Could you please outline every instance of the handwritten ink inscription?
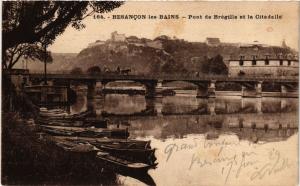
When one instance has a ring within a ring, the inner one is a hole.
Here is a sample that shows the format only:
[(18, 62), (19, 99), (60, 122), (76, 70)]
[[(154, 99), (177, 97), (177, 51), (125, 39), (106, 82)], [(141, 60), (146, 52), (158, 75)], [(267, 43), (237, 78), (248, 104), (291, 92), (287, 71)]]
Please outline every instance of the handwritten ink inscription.
[(255, 171), (254, 171), (251, 176), (250, 179), (253, 180), (257, 179), (261, 179), (268, 175), (275, 174), (278, 172), (282, 171), (287, 168), (291, 167), (291, 164), (290, 164), (288, 159), (284, 157), (282, 157), (282, 155), (278, 150), (272, 149), (273, 150), (269, 151), (269, 158), (268, 156), (269, 161), (262, 166), (256, 169), (259, 169)]
[[(255, 152), (256, 146), (253, 148), (248, 148), (248, 150), (242, 150), (235, 152), (230, 152), (230, 148), (235, 147), (239, 147), (240, 143), (239, 141), (233, 141), (235, 142), (225, 140), (217, 141), (208, 140), (204, 139), (199, 139), (195, 138), (192, 142), (188, 143), (183, 143), (179, 144), (175, 143), (171, 143), (166, 146), (164, 150), (164, 154), (166, 155), (166, 160), (167, 162), (177, 153), (184, 151), (190, 151), (191, 155), (190, 159), (187, 159), (188, 169), (189, 171), (197, 167), (204, 168), (208, 168), (212, 166), (218, 166), (219, 173), (224, 177), (224, 185), (231, 179), (238, 179), (242, 174), (247, 176), (250, 181), (259, 180), (271, 175), (275, 174), (284, 170), (291, 167), (291, 163), (290, 163), (288, 158), (284, 157), (281, 152), (273, 148), (266, 151), (267, 153), (266, 155)], [(262, 160), (261, 156), (267, 156)], [(248, 143), (249, 147), (254, 147), (249, 144)]]

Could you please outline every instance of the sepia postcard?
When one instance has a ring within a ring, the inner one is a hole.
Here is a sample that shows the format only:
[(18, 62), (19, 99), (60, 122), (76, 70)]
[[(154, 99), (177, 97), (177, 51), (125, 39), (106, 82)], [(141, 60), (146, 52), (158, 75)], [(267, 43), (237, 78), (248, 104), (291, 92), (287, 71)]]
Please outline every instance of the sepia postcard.
[(2, 11), (1, 106), (1, 185), (92, 185), (135, 186), (139, 185), (182, 186), (294, 186), (299, 184), (298, 124), (299, 120), (299, 31), (300, 3), (291, 1), (249, 1), (243, 2), (205, 1), (14, 1), (5, 1), (0, 3)]

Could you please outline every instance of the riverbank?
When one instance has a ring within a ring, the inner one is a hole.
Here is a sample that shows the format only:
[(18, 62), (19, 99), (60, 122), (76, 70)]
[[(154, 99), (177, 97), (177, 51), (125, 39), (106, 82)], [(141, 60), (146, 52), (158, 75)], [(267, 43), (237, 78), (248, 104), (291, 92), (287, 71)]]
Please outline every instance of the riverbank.
[(117, 175), (111, 172), (106, 172), (98, 166), (93, 159), (80, 156), (73, 156), (61, 150), (54, 144), (40, 136), (38, 127), (34, 124), (33, 120), (21, 118), (18, 113), (2, 113), (2, 184), (5, 185), (54, 185), (58, 184), (75, 185), (93, 185), (97, 184), (110, 185), (117, 185)]

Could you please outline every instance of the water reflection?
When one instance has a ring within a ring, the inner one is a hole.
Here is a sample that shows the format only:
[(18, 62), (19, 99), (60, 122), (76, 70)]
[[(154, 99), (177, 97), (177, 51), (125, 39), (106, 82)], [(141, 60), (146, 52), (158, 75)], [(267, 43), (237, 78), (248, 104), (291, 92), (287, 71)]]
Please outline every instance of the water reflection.
[(126, 114), (135, 113), (140, 111), (147, 106), (143, 96), (135, 96), (119, 95), (118, 96), (111, 94), (108, 95), (106, 95), (104, 101), (104, 110), (109, 113), (120, 114)]
[(154, 112), (156, 114), (169, 115), (192, 114), (223, 114), (246, 113), (280, 113), (297, 112), (298, 109), (297, 104), (297, 99), (293, 98), (228, 98), (206, 99), (200, 99), (193, 97), (183, 97), (173, 96), (154, 99), (149, 100), (139, 95), (132, 96), (122, 95), (106, 95), (104, 99), (95, 99), (88, 102), (85, 95), (78, 95), (77, 102), (71, 106), (71, 113), (77, 113), (87, 109), (94, 109), (100, 116), (102, 112), (109, 113), (115, 115), (120, 115), (124, 114), (128, 115), (132, 114), (133, 116), (137, 113), (145, 112), (146, 110)]
[[(203, 178), (197, 179), (199, 173), (206, 169), (188, 172), (189, 174), (181, 173), (189, 171), (187, 166), (190, 160), (186, 160), (186, 156), (190, 158), (194, 151), (181, 152), (176, 154), (176, 158), (170, 160), (166, 163), (165, 147), (171, 142), (182, 143), (190, 143), (195, 138), (199, 138), (209, 140), (215, 142), (222, 140), (225, 136), (229, 139), (236, 139), (246, 144), (258, 144), (262, 142), (267, 142), (271, 147), (275, 144), (286, 148), (286, 144), (294, 145), (290, 149), (296, 149), (297, 143), (294, 144), (286, 143), (286, 140), (298, 133), (298, 99), (292, 98), (244, 98), (234, 97), (210, 99), (199, 99), (194, 97), (182, 96), (174, 96), (159, 98), (151, 100), (147, 99), (139, 95), (130, 96), (124, 95), (107, 95), (101, 99), (87, 100), (84, 94), (78, 96), (78, 101), (70, 107), (70, 112), (76, 113), (86, 110), (93, 110), (97, 117), (106, 117), (110, 120), (112, 124), (129, 124), (123, 127), (129, 127), (130, 138), (145, 139), (152, 139), (152, 147), (159, 149), (156, 153), (159, 164), (158, 170), (149, 171), (157, 185), (184, 185), (192, 183), (196, 185), (201, 185)], [(128, 177), (119, 176), (120, 183), (123, 185), (138, 185), (142, 183)], [(167, 174), (174, 171), (178, 171), (178, 179), (169, 180), (174, 176)], [(212, 185), (225, 185), (217, 179), (206, 183), (212, 183)], [(240, 151), (240, 146), (231, 151), (235, 153)], [(217, 166), (210, 173), (215, 173), (219, 171)], [(184, 182), (188, 180), (193, 180), (193, 182)], [(298, 162), (293, 159), (292, 163)], [(257, 151), (251, 147), (247, 148)], [(211, 171), (208, 167), (207, 171)], [(263, 150), (260, 151), (267, 153)]]
[(146, 99), (142, 96), (112, 95), (107, 95), (102, 99), (87, 100), (85, 95), (79, 95), (77, 103), (71, 106), (71, 112), (79, 112), (85, 110), (91, 110), (99, 117), (108, 117), (114, 123), (125, 123), (130, 124), (130, 128), (131, 137), (141, 137), (152, 136), (159, 139), (176, 138), (182, 138), (189, 134), (209, 134), (208, 136), (217, 138), (221, 134), (233, 133), (242, 139), (254, 140), (278, 140), (290, 136), (298, 130), (297, 108), (297, 99), (289, 98), (234, 98), (200, 99), (193, 97), (185, 97), (173, 96), (154, 99), (152, 100)]
[(73, 104), (70, 108), (70, 112), (73, 113), (79, 113), (85, 111), (87, 108), (87, 103), (86, 96), (83, 95), (85, 94), (78, 94), (77, 97), (75, 104)]

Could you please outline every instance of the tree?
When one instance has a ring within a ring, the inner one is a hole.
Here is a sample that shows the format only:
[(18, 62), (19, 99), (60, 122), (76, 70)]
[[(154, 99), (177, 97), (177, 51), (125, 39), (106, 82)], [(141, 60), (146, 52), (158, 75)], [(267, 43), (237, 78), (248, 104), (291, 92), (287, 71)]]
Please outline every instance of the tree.
[(169, 59), (168, 61), (161, 66), (161, 72), (163, 73), (170, 74), (174, 73), (175, 74), (186, 74), (187, 72), (187, 71), (183, 65), (183, 64), (178, 62), (173, 59)]
[(72, 74), (77, 75), (75, 74), (79, 75), (77, 74), (83, 74), (83, 70), (81, 68), (77, 67), (73, 68), (70, 72), (70, 74)]
[(228, 74), (228, 68), (225, 64), (222, 56), (218, 54), (217, 56), (211, 58), (207, 58), (203, 61), (202, 66), (202, 71), (203, 73), (214, 74)]
[(113, 1), (115, 2), (107, 1), (99, 1), (95, 2), (85, 1), (7, 1), (3, 2), (2, 15), (3, 20), (2, 23), (2, 36), (3, 40), (2, 47), (2, 55), (9, 49), (25, 43), (32, 44), (43, 41), (48, 44), (52, 44), (56, 37), (64, 32), (69, 25), (79, 30), (86, 26), (82, 23), (83, 19), (96, 13), (101, 13), (108, 12), (122, 5), (124, 2)]
[(209, 73), (214, 74), (228, 74), (228, 68), (223, 61), (223, 57), (220, 55), (218, 55), (214, 57), (209, 60)]
[(91, 66), (93, 67), (88, 68), (87, 73), (90, 74), (97, 74), (101, 73), (101, 71), (100, 67), (96, 66)]
[(45, 54), (45, 52), (43, 48), (37, 44), (20, 44), (6, 50), (4, 56), (5, 60), (3, 60), (2, 64), (2, 68), (5, 69), (12, 69), (13, 66), (22, 58), (28, 60), (28, 59), (35, 60), (44, 61), (46, 57), (46, 63), (47, 62), (52, 62), (53, 60), (51, 54), (51, 52), (47, 51)]

